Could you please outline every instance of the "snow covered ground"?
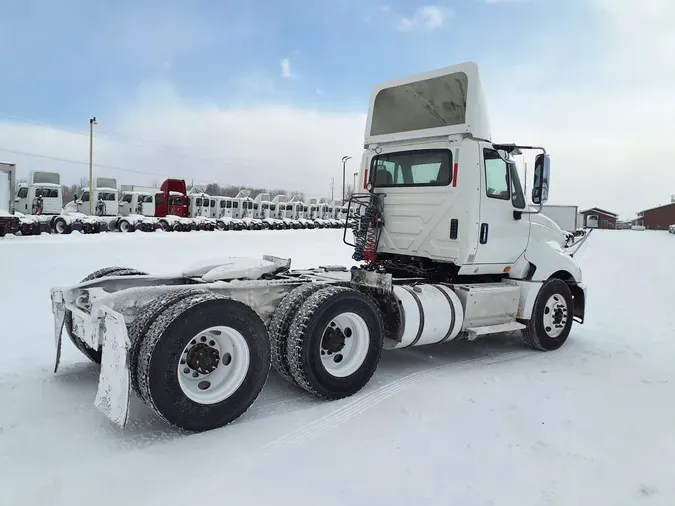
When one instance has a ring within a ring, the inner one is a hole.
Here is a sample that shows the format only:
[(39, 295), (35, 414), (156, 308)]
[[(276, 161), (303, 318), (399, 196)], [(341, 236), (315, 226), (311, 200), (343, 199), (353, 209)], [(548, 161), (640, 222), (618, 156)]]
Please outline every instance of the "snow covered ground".
[(134, 398), (129, 429), (120, 431), (93, 407), (98, 371), (66, 339), (61, 369), (53, 375), (53, 329), (48, 292), (51, 286), (72, 284), (98, 268), (115, 264), (166, 274), (188, 263), (217, 256), (292, 256), (294, 268), (333, 263), (350, 264), (351, 249), (342, 244), (342, 230), (263, 232), (49, 236), (0, 239), (0, 505), (179, 505), (217, 503), (236, 505), (482, 505), (675, 505), (675, 312), (672, 308), (675, 294), (675, 237), (666, 232), (594, 231), (578, 254), (589, 291), (586, 324), (574, 326), (568, 343), (556, 353), (528, 351), (515, 336), (499, 336), (477, 341), (385, 353), (379, 370), (367, 388), (352, 398), (335, 402), (319, 402), (272, 374), (262, 395), (245, 416), (227, 428), (191, 436), (171, 429)]

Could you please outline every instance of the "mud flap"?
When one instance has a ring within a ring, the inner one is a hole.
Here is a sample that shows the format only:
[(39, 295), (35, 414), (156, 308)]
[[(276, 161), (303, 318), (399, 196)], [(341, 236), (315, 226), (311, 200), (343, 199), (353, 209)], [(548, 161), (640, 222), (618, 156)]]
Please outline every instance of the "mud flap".
[(120, 427), (125, 428), (128, 419), (130, 398), (130, 379), (128, 363), (128, 351), (130, 344), (123, 315), (107, 307), (103, 306), (99, 309), (101, 318), (102, 352), (101, 370), (99, 377), (99, 384), (94, 405), (109, 419)]
[(62, 290), (58, 289), (51, 289), (52, 310), (54, 317), (54, 334), (56, 353), (54, 368), (54, 373), (56, 373), (60, 363), (62, 344), (62, 334), (65, 318), (65, 303)]

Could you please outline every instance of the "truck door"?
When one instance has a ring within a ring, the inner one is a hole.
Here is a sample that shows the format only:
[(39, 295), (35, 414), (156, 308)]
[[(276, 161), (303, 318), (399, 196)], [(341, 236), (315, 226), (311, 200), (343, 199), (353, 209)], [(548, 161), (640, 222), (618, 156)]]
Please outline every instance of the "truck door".
[(481, 164), (481, 196), (480, 203), (478, 244), (474, 264), (513, 264), (524, 252), (528, 244), (530, 222), (527, 214), (518, 215), (517, 211), (525, 211), (525, 201), (515, 163), (508, 163), (500, 157), (496, 150), (483, 146), (480, 154)]
[(17, 197), (19, 200), (15, 205), (15, 210), (25, 214), (30, 214), (28, 206), (29, 197), (28, 196), (28, 187), (21, 187), (17, 193)]

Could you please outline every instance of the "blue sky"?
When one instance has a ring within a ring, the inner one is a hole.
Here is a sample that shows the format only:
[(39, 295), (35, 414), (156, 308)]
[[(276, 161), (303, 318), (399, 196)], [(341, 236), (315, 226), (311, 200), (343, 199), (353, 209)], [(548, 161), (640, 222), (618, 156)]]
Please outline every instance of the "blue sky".
[(95, 162), (99, 175), (117, 177), (119, 184), (144, 184), (167, 175), (191, 180), (293, 189), (320, 195), (328, 193), (333, 177), (341, 181), (341, 156), (352, 155), (349, 171), (358, 170), (368, 98), (375, 83), (468, 60), (479, 63), (495, 141), (544, 144), (554, 157), (551, 203), (602, 207), (627, 215), (661, 203), (675, 192), (675, 172), (662, 160), (670, 158), (670, 141), (675, 135), (675, 94), (671, 93), (675, 75), (675, 5), (672, 0), (458, 0), (330, 0), (164, 1), (5, 0), (0, 6), (0, 158), (16, 162), (21, 176), (34, 169), (60, 171), (64, 183), (78, 182), (86, 173), (88, 119), (97, 115)]
[[(593, 13), (580, 2), (458, 0), (438, 3), (407, 1), (376, 2), (368, 0), (251, 0), (246, 2), (127, 0), (105, 2), (26, 0), (11, 0), (0, 5), (0, 25), (6, 34), (0, 65), (5, 70), (0, 76), (0, 109), (57, 122), (73, 123), (104, 106), (113, 107), (130, 99), (143, 82), (171, 82), (182, 96), (197, 100), (209, 99), (221, 104), (259, 101), (292, 103), (327, 108), (364, 108), (372, 83), (469, 59), (499, 69), (527, 61), (538, 47), (542, 33), (576, 31), (574, 46), (592, 48), (593, 40), (585, 36), (593, 22)], [(279, 62), (288, 58), (293, 78), (283, 80)]]

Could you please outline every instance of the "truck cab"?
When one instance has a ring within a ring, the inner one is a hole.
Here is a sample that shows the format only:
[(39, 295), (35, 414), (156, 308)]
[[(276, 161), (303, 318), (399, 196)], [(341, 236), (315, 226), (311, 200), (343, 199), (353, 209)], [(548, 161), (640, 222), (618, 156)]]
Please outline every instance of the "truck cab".
[[(443, 275), (448, 279), (511, 279), (521, 284), (545, 282), (553, 277), (564, 280), (580, 303), (575, 304), (575, 315), (583, 321), (584, 295), (579, 264), (564, 249), (566, 238), (551, 220), (539, 212), (548, 198), (550, 158), (543, 147), (493, 143), (481, 82), (476, 64), (464, 63), (458, 65), (384, 83), (375, 87), (371, 95), (359, 175), (360, 186), (349, 204), (358, 220), (364, 205), (377, 215), (377, 231), (368, 236), (366, 245), (355, 252), (355, 258), (382, 265), (397, 275)], [(513, 156), (523, 153), (534, 155), (535, 165), (531, 203), (527, 202)], [(530, 317), (531, 303), (518, 317), (525, 320)], [(535, 297), (539, 290), (524, 290), (524, 298)]]
[(187, 190), (185, 181), (177, 179), (167, 179), (162, 184), (159, 191), (155, 193), (155, 216), (159, 217), (174, 216), (184, 218), (188, 216), (187, 201)]
[(210, 196), (202, 191), (195, 191), (191, 190), (188, 194), (188, 216), (191, 218), (204, 217), (209, 217), (211, 213), (210, 208)]
[(37, 171), (31, 171), (27, 183), (18, 183), (15, 201), (15, 210), (24, 214), (31, 215), (56, 215), (61, 213), (63, 206), (62, 188), (60, 181), (60, 174), (51, 172)]
[[(223, 196), (211, 196), (210, 209), (210, 217), (215, 219), (222, 218), (231, 217), (231, 198)], [(229, 208), (227, 207), (229, 202)], [(229, 210), (229, 216), (227, 215)]]
[(93, 213), (94, 216), (117, 216), (119, 207), (118, 202), (118, 196), (117, 183), (115, 179), (99, 177), (95, 179), (96, 186), (91, 193), (89, 187), (82, 188), (79, 196), (75, 201), (77, 208), (77, 212), (87, 215), (91, 215), (90, 208), (90, 198), (94, 200)]
[(153, 217), (155, 213), (155, 194), (153, 193), (142, 191), (123, 191), (120, 197), (119, 206), (119, 212), (122, 216), (139, 215), (149, 217)]

